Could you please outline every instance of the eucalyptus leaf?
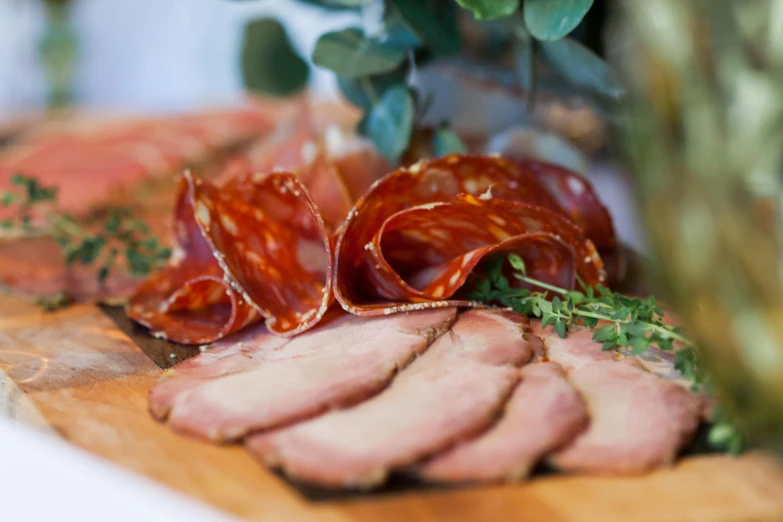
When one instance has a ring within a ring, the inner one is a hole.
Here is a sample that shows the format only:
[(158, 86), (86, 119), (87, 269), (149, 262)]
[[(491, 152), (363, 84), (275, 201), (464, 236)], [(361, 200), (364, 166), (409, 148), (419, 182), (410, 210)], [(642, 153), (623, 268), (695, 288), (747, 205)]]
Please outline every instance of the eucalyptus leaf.
[(386, 91), (391, 87), (405, 84), (408, 71), (406, 67), (401, 67), (391, 72), (386, 74), (353, 79), (342, 77), (338, 77), (338, 86), (344, 97), (354, 105), (368, 111), (376, 103), (377, 103)]
[(467, 154), (467, 148), (457, 133), (450, 128), (444, 127), (436, 130), (433, 136), (432, 145), (433, 153), (435, 157), (441, 157), (450, 154)]
[(368, 134), (382, 155), (392, 162), (396, 162), (409, 146), (414, 120), (415, 111), (414, 102), (409, 89), (404, 86), (395, 86), (385, 93), (378, 104), (373, 107), (368, 117), (367, 126)]
[(245, 85), (249, 90), (277, 96), (282, 96), (290, 94), (302, 89), (307, 83), (309, 76), (309, 68), (306, 62), (294, 50), (284, 28), (278, 21), (266, 18), (252, 21), (246, 26), (244, 42), (241, 59), (242, 71)]
[(504, 18), (510, 16), (519, 8), (520, 0), (456, 0), (460, 6), (471, 11), (478, 20), (488, 20), (500, 18)]
[(400, 20), (391, 20), (386, 23), (386, 37), (382, 40), (383, 44), (406, 52), (422, 47), (422, 43), (410, 27)]
[(564, 37), (577, 27), (593, 4), (593, 0), (526, 0), (524, 7), (524, 23), (531, 35), (537, 39), (545, 41), (553, 41)]
[(449, 3), (438, 0), (390, 0), (391, 5), (395, 6), (397, 17), (422, 42), (432, 51), (437, 54), (453, 54), (459, 51), (461, 47), (461, 38), (457, 27), (455, 14)]
[(615, 99), (621, 97), (624, 91), (616, 76), (607, 63), (582, 44), (570, 38), (566, 38), (555, 42), (540, 42), (542, 56), (552, 69), (574, 86)]
[(353, 28), (324, 34), (317, 41), (313, 53), (313, 62), (347, 78), (356, 78), (389, 72), (397, 68), (405, 58), (405, 52), (383, 44), (375, 40), (365, 38), (360, 29)]

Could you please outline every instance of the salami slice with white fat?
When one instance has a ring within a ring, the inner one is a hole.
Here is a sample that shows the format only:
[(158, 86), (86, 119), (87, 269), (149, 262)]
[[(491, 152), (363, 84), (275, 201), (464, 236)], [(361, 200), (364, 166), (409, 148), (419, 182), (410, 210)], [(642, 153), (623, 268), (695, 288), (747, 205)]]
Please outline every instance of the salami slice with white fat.
[(514, 163), (524, 172), (531, 174), (554, 198), (566, 214), (578, 225), (582, 228), (600, 251), (613, 249), (617, 243), (614, 227), (610, 213), (600, 200), (590, 182), (582, 176), (557, 165), (533, 160), (521, 160)]
[(180, 343), (199, 344), (217, 340), (263, 317), (270, 331), (283, 335), (293, 335), (317, 323), (331, 302), (331, 241), (318, 211), (302, 184), (290, 173), (238, 177), (221, 190), (188, 174), (181, 185), (175, 220), (177, 244), (169, 267), (147, 280), (132, 299), (128, 311), (130, 317), (151, 329), (157, 335)]
[(595, 248), (579, 227), (559, 212), (559, 207), (538, 183), (503, 159), (454, 155), (396, 171), (380, 181), (354, 207), (338, 238), (335, 266), (335, 295), (345, 309), (355, 314), (373, 314), (440, 306), (463, 306), (473, 304), (463, 299), (450, 300), (465, 283), (467, 278), (483, 259), (498, 253), (517, 253), (528, 263), (531, 276), (571, 289), (577, 274), (590, 286), (604, 281), (603, 265)]
[(188, 182), (184, 177), (180, 182), (174, 216), (175, 244), (168, 266), (145, 280), (130, 300), (127, 311), (129, 317), (150, 329), (155, 336), (177, 342), (189, 344), (199, 344), (211, 342), (232, 333), (257, 320), (259, 316), (253, 307), (224, 280), (222, 270), (216, 259), (210, 246), (203, 236), (195, 219), (194, 204)]

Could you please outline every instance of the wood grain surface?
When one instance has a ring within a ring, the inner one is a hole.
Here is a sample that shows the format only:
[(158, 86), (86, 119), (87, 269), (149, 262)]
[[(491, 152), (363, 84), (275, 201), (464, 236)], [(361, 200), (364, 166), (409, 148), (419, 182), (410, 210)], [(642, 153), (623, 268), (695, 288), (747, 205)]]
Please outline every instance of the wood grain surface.
[(249, 520), (296, 521), (376, 521), (381, 522), (488, 521), (751, 521), (783, 520), (783, 470), (762, 453), (735, 458), (724, 456), (706, 456), (683, 459), (676, 467), (641, 477), (621, 478), (547, 475), (522, 484), (474, 488), (393, 491), (375, 495), (328, 496), (315, 500), (257, 464), (241, 448), (209, 445), (174, 435), (149, 417), (146, 408), (147, 393), (162, 373), (159, 367), (98, 308), (84, 305), (49, 314), (18, 298), (0, 295), (0, 414), (52, 431), (77, 446), (156, 481)]

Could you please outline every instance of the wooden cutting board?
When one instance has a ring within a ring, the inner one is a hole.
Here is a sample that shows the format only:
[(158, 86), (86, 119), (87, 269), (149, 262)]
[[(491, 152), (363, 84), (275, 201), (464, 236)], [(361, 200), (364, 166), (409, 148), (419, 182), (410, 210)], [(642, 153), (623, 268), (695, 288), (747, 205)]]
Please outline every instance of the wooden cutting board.
[[(262, 468), (239, 447), (209, 445), (177, 436), (151, 419), (146, 412), (146, 395), (161, 374), (160, 368), (100, 308), (79, 305), (54, 313), (45, 313), (20, 298), (0, 296), (0, 413), (61, 437), (83, 449), (235, 515), (251, 520), (347, 522), (351, 521), (406, 522), (519, 520), (524, 521), (754, 521), (783, 520), (783, 471), (765, 454), (752, 454), (741, 457), (709, 456), (686, 458), (675, 467), (642, 477), (628, 478), (546, 475), (523, 484), (461, 489), (408, 489), (368, 495), (313, 495), (291, 485), (277, 475)], [(174, 361), (180, 352), (160, 344), (158, 356)]]

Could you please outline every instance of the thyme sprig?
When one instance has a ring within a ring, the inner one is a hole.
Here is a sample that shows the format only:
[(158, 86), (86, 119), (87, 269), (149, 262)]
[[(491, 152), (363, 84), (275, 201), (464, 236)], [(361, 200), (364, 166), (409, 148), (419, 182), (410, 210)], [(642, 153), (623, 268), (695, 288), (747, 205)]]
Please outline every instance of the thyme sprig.
[[(565, 338), (571, 325), (581, 325), (593, 330), (592, 340), (602, 343), (602, 350), (624, 350), (631, 355), (640, 355), (653, 346), (665, 351), (674, 351), (674, 366), (690, 383), (694, 391), (710, 388), (708, 379), (693, 344), (683, 333), (681, 328), (663, 323), (664, 313), (653, 295), (645, 299), (621, 295), (603, 286), (589, 287), (577, 277), (582, 290), (568, 290), (528, 276), (524, 261), (516, 254), (494, 257), (485, 265), (486, 276), (473, 279), (474, 287), (469, 299), (492, 304), (500, 304), (519, 313), (540, 318), (543, 326), (553, 325), (558, 336)], [(737, 453), (744, 447), (744, 438), (734, 425), (728, 413), (719, 406), (714, 409), (708, 441), (711, 447)], [(513, 286), (504, 273), (506, 260), (514, 270), (513, 278), (529, 286)], [(608, 323), (598, 327), (599, 321)]]
[(76, 264), (98, 266), (96, 277), (102, 284), (115, 267), (117, 258), (123, 256), (127, 262), (127, 269), (132, 276), (141, 277), (148, 275), (152, 269), (166, 262), (170, 254), (170, 249), (160, 244), (159, 240), (151, 234), (148, 226), (140, 220), (134, 219), (129, 208), (113, 207), (108, 209), (103, 220), (90, 219), (80, 220), (59, 208), (57, 187), (45, 187), (35, 178), (18, 174), (13, 176), (10, 190), (0, 192), (0, 205), (12, 209), (13, 216), (0, 222), (0, 239), (39, 237), (52, 237), (63, 250), (65, 263), (69, 265)]

